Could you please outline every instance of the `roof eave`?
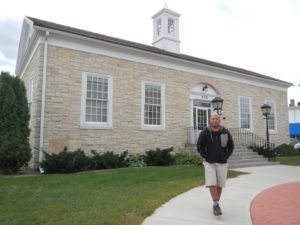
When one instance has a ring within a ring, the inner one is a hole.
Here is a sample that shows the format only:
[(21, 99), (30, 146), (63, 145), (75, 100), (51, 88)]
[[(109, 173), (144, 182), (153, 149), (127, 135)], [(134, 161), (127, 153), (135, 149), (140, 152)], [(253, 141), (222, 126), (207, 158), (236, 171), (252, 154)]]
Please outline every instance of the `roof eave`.
[[(74, 35), (83, 37), (90, 38), (115, 44), (132, 48), (137, 49), (144, 51), (171, 57), (178, 59), (184, 60), (185, 61), (194, 62), (198, 64), (216, 68), (222, 70), (224, 70), (241, 74), (248, 76), (253, 77), (282, 85), (288, 88), (289, 87), (293, 86), (293, 84), (288, 82), (284, 81), (271, 77), (270, 77), (240, 68), (227, 65), (207, 60), (206, 60), (191, 56), (182, 54), (178, 54), (170, 52), (154, 47), (125, 40), (117, 38), (107, 36), (87, 31), (81, 30), (76, 28), (68, 27), (70, 29), (74, 29), (74, 31), (67, 31), (61, 28), (55, 27), (37, 25), (33, 19), (33, 25), (35, 29), (46, 30), (59, 31), (65, 33), (69, 33)], [(79, 33), (79, 31), (86, 32), (86, 34)], [(103, 38), (96, 37), (97, 35)], [(59, 26), (64, 26), (62, 25), (56, 24)], [(201, 60), (204, 62), (199, 62)], [(31, 19), (30, 17), (27, 18)]]

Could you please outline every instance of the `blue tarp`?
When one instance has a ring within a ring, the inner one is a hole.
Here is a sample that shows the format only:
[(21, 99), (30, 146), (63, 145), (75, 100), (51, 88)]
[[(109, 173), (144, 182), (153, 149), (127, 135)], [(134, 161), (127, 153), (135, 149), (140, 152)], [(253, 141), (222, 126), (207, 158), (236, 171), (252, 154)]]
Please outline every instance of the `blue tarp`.
[(289, 126), (290, 135), (300, 135), (300, 123), (290, 123)]

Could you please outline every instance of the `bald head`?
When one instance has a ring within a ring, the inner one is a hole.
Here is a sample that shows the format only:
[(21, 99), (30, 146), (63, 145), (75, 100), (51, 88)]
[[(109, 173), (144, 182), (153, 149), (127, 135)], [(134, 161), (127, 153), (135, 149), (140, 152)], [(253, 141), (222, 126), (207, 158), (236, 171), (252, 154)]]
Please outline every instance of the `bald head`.
[(214, 110), (211, 114), (210, 118), (215, 117), (221, 118), (220, 117), (220, 115), (215, 111)]
[(213, 112), (210, 117), (210, 126), (214, 129), (218, 129), (220, 125), (220, 121), (221, 119), (220, 115), (216, 112)]

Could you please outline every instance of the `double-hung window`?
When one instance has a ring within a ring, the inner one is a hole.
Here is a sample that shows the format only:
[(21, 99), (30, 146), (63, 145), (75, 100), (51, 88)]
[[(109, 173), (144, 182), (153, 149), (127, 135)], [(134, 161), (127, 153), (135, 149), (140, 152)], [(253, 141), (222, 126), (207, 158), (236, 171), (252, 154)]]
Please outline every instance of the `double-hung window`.
[(276, 132), (276, 109), (275, 102), (270, 100), (266, 100), (265, 103), (271, 106), (270, 116), (269, 114), (268, 117), (268, 125), (269, 131), (274, 132)]
[(110, 76), (98, 74), (88, 73), (83, 73), (82, 82), (82, 86), (81, 121), (81, 128), (112, 128), (112, 77)]
[(165, 88), (163, 84), (159, 84), (147, 82), (142, 82), (142, 128), (152, 128), (156, 129), (159, 128), (164, 129), (165, 127), (165, 114)]
[(245, 97), (241, 96), (239, 98), (239, 127), (243, 129), (246, 129), (251, 130), (251, 122), (252, 118), (251, 111), (251, 100), (249, 97)]

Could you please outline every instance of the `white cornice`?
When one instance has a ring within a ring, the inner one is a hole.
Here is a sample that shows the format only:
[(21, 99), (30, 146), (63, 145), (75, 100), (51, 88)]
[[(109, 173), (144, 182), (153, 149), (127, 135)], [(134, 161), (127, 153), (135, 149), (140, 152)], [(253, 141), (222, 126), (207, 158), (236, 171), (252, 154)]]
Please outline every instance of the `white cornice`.
[(164, 8), (162, 9), (156, 13), (152, 16), (153, 19), (157, 17), (159, 15), (163, 13), (165, 13), (170, 14), (174, 16), (178, 17), (182, 16), (180, 14), (174, 11), (167, 8)]
[(42, 43), (40, 34), (38, 32), (34, 31), (34, 32), (26, 50), (24, 54), (20, 59), (20, 61), (16, 67), (16, 71), (15, 71), (17, 76), (20, 76), (21, 79), (23, 75), (25, 71), (25, 70), (30, 62), (38, 47), (40, 43)]
[(47, 29), (51, 34), (51, 38), (49, 41), (49, 45), (71, 49), (101, 55), (132, 61), (167, 68), (182, 71), (213, 77), (221, 79), (243, 83), (261, 87), (274, 89), (286, 92), (290, 84), (282, 82), (254, 76), (238, 72), (231, 71), (217, 67), (212, 66), (174, 57), (151, 52), (131, 47), (100, 40), (79, 35), (42, 27), (35, 26), (35, 29), (46, 31)]
[(167, 40), (175, 42), (180, 43), (180, 41), (173, 37), (167, 36), (164, 36), (160, 37), (153, 42), (152, 44), (154, 44), (162, 40), (163, 39), (167, 39)]

